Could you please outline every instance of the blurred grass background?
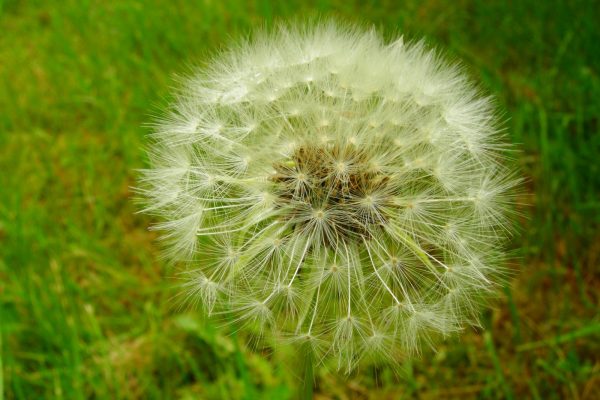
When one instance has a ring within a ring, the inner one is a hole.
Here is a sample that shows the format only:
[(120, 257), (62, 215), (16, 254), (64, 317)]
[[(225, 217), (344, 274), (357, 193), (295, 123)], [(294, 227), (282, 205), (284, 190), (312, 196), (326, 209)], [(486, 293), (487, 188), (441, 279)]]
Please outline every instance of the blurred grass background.
[(400, 31), (408, 38), (423, 38), (461, 60), (488, 91), (497, 95), (513, 141), (522, 144), (518, 161), (526, 176), (530, 218), (522, 220), (523, 235), (516, 240), (518, 273), (494, 308), (484, 315), (486, 331), (470, 331), (441, 345), (439, 350), (404, 366), (400, 374), (384, 369), (365, 369), (347, 379), (322, 371), (317, 374), (317, 399), (477, 398), (600, 399), (600, 125), (600, 5), (594, 1), (534, 1), (436, 0), (378, 1), (336, 0), (306, 1), (210, 0), (198, 1), (0, 0), (0, 399), (285, 399), (294, 397), (294, 374), (275, 357), (252, 351), (234, 337), (201, 320), (196, 312), (173, 307), (173, 272), (160, 262), (154, 234), (146, 230), (151, 220), (136, 214), (131, 198), (137, 168), (145, 167), (143, 125), (167, 98), (175, 76), (240, 34), (278, 18), (320, 13), (373, 24), (389, 34)]

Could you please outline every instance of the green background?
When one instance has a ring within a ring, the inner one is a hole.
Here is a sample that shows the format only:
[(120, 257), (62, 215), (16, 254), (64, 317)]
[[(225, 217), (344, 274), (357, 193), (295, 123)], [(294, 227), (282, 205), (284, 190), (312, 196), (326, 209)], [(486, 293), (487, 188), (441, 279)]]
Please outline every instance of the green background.
[(519, 144), (518, 163), (526, 178), (521, 236), (515, 240), (515, 277), (483, 318), (485, 330), (470, 330), (441, 344), (437, 353), (425, 352), (421, 359), (403, 365), (399, 370), (365, 368), (348, 377), (318, 370), (315, 397), (322, 399), (471, 398), (600, 399), (600, 320), (599, 315), (600, 263), (600, 62), (599, 5), (591, 1), (369, 1), (339, 0), (311, 2), (296, 0), (276, 1), (96, 1), (74, 0), (52, 1), (0, 0), (0, 399), (166, 399), (170, 398), (291, 399), (296, 389), (294, 371), (276, 356), (251, 350), (242, 339), (201, 319), (195, 311), (176, 307), (174, 270), (160, 261), (155, 233), (146, 230), (151, 218), (135, 214), (131, 186), (135, 185), (136, 169), (146, 166), (143, 148), (148, 130), (144, 127), (167, 101), (175, 79), (237, 36), (281, 18), (322, 14), (375, 25), (390, 37), (400, 31), (409, 39), (425, 38), (429, 44), (441, 48), (451, 58), (463, 60), (468, 72), (498, 99), (512, 141)]

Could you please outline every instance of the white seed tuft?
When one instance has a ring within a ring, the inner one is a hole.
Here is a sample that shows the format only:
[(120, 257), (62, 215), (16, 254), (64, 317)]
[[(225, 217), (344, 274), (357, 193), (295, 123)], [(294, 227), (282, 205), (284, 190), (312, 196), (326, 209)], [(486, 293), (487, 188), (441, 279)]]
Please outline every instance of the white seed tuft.
[(478, 312), (502, 279), (502, 245), (512, 229), (511, 217), (517, 178), (508, 166), (492, 100), (482, 95), (457, 66), (447, 63), (422, 43), (406, 43), (401, 39), (387, 45), (376, 33), (331, 22), (309, 26), (289, 25), (259, 36), (215, 58), (208, 67), (186, 81), (184, 90), (166, 117), (156, 124), (150, 156), (151, 168), (143, 171), (139, 191), (145, 199), (145, 211), (160, 216), (162, 221), (153, 227), (163, 232), (169, 258), (188, 261), (194, 268), (183, 288), (192, 303), (200, 303), (210, 315), (227, 315), (226, 320), (248, 324), (289, 341), (309, 343), (319, 360), (333, 360), (339, 369), (350, 371), (362, 360), (387, 361), (420, 353), (423, 345), (434, 346), (435, 340), (477, 322)]

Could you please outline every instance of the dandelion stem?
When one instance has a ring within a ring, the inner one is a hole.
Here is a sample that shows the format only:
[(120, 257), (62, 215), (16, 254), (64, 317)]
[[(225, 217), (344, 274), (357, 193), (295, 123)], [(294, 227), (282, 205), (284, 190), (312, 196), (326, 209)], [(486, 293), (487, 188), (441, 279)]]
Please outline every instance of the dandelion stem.
[(303, 374), (299, 399), (304, 400), (313, 400), (314, 382), (314, 360), (313, 351), (308, 343), (303, 346), (300, 346), (300, 355), (303, 365)]

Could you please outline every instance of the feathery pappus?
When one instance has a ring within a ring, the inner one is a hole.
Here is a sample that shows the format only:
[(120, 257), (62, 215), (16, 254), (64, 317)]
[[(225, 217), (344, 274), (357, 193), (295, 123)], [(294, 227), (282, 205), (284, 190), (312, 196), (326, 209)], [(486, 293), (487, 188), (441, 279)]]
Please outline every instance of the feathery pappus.
[(483, 95), (458, 66), (448, 62), (422, 42), (405, 43), (401, 38), (388, 44), (376, 32), (328, 21), (311, 24), (290, 24), (257, 35), (216, 56), (208, 65), (187, 79), (168, 113), (156, 123), (151, 137), (150, 168), (142, 172), (138, 190), (144, 202), (144, 211), (158, 216), (167, 257), (190, 266), (184, 286), (185, 296), (208, 314), (249, 325), (284, 340), (308, 343), (320, 360), (335, 360), (337, 367), (350, 372), (361, 360), (393, 361), (419, 353), (423, 345), (477, 323), (479, 311), (503, 279), (504, 244), (511, 233), (515, 185), (520, 181), (506, 162), (509, 146), (504, 142), (493, 100)]

